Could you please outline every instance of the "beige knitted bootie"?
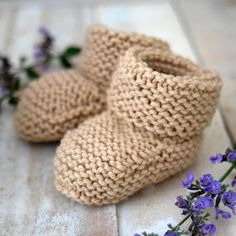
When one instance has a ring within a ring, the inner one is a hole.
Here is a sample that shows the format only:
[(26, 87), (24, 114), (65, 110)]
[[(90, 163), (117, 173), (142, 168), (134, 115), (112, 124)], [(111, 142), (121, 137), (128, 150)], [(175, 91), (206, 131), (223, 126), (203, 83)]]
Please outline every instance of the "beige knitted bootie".
[(111, 86), (108, 91), (108, 110), (87, 120), (76, 129), (67, 132), (57, 150), (55, 160), (55, 183), (57, 190), (80, 203), (100, 205), (119, 202), (147, 185), (159, 182), (179, 172), (187, 167), (193, 162), (195, 153), (200, 142), (203, 130), (211, 120), (217, 105), (221, 86), (221, 81), (215, 71), (204, 70), (185, 58), (166, 52), (151, 48), (134, 47), (128, 50), (121, 60), (112, 80)]
[(59, 140), (67, 130), (75, 127), (86, 118), (90, 116), (98, 113), (105, 109), (106, 105), (106, 91), (110, 83), (113, 71), (117, 65), (118, 58), (129, 48), (133, 45), (150, 46), (166, 50), (170, 50), (166, 42), (139, 34), (122, 32), (110, 29), (103, 26), (93, 26), (88, 29), (87, 36), (80, 60), (79, 73), (74, 70), (61, 72), (46, 76), (37, 81), (31, 83), (29, 87), (24, 92), (21, 98), (16, 114), (16, 127), (19, 134), (24, 138), (31, 141), (38, 142), (52, 141)]

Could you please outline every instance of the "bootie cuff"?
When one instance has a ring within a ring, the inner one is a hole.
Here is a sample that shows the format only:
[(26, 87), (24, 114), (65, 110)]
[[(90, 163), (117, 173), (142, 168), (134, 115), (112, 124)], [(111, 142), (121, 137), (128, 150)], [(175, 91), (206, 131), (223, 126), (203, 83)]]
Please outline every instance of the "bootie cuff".
[(162, 40), (140, 34), (127, 32), (111, 29), (105, 26), (101, 25), (96, 25), (88, 28), (84, 47), (81, 55), (80, 64), (79, 68), (82, 75), (84, 75), (88, 79), (93, 81), (102, 89), (106, 89), (110, 84), (112, 74), (117, 64), (119, 57), (124, 54), (126, 50), (135, 45), (138, 45), (146, 47), (153, 47), (158, 48), (162, 50), (170, 50), (168, 43)]
[(221, 81), (218, 75), (215, 71), (203, 69), (187, 59), (167, 51), (163, 51), (153, 48), (133, 47), (127, 51), (125, 55), (121, 58), (116, 71), (113, 76), (112, 83), (108, 93), (108, 107), (114, 114), (130, 123), (134, 125), (156, 133), (160, 135), (160, 137), (171, 136), (187, 137), (199, 134), (209, 123), (215, 111), (219, 98), (221, 86)]

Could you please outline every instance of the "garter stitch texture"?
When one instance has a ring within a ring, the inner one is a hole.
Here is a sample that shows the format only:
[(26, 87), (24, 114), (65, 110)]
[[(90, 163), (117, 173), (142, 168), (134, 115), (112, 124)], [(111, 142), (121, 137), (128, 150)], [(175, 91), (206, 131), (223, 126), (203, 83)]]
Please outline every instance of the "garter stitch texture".
[(135, 47), (128, 50), (121, 59), (112, 80), (111, 86), (108, 91), (108, 106), (107, 111), (86, 120), (76, 129), (67, 132), (57, 150), (55, 160), (55, 184), (57, 189), (67, 196), (81, 203), (99, 205), (116, 203), (128, 197), (144, 187), (161, 181), (179, 172), (187, 167), (193, 162), (196, 151), (201, 139), (203, 129), (209, 124), (215, 111), (221, 88), (221, 81), (216, 72), (209, 70), (204, 70), (187, 59), (170, 53), (151, 48)]
[(115, 70), (119, 56), (124, 54), (127, 49), (134, 45), (138, 45), (148, 47), (153, 47), (165, 50), (169, 50), (168, 44), (158, 39), (134, 33), (125, 33), (102, 26), (93, 26), (88, 29), (85, 43), (80, 60), (79, 72), (74, 70), (61, 72), (46, 76), (37, 81), (31, 83), (29, 87), (24, 92), (21, 98), (16, 114), (16, 128), (19, 134), (24, 138), (31, 141), (38, 142), (52, 141), (59, 140), (67, 130), (75, 127), (85, 119), (104, 110), (106, 106), (106, 91), (110, 83), (113, 71)]

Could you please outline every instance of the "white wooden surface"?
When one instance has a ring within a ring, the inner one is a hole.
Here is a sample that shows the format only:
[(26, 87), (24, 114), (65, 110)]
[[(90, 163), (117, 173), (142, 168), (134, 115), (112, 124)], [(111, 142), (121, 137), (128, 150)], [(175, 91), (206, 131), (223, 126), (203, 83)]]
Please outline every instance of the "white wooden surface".
[[(127, 200), (119, 204), (102, 207), (90, 207), (77, 204), (55, 191), (53, 184), (53, 157), (57, 143), (51, 144), (30, 144), (18, 138), (14, 129), (14, 108), (4, 107), (0, 119), (0, 235), (50, 235), (113, 236), (119, 235), (124, 236), (131, 236), (135, 233), (145, 230), (149, 232), (154, 231), (161, 234), (165, 232), (168, 223), (176, 224), (181, 218), (180, 212), (174, 205), (176, 195), (184, 192), (179, 186), (180, 181), (184, 176), (184, 172), (162, 183), (143, 190)], [(58, 46), (62, 47), (69, 43), (82, 43), (85, 30), (88, 25), (96, 23), (104, 23), (115, 28), (141, 32), (168, 40), (171, 44), (174, 51), (196, 60), (188, 40), (172, 6), (167, 1), (153, 2), (145, 3), (136, 2), (126, 3), (98, 3), (94, 5), (73, 3), (60, 5), (34, 4), (0, 4), (0, 51), (6, 52), (16, 61), (21, 54), (30, 54), (31, 46), (37, 37), (36, 30), (41, 25), (47, 26), (54, 34), (58, 40)], [(225, 166), (212, 168), (208, 160), (209, 155), (222, 151), (231, 144), (224, 128), (220, 114), (217, 111), (211, 126), (206, 130), (203, 142), (195, 163), (190, 169), (198, 176), (209, 170), (219, 177), (221, 168), (225, 170)], [(219, 222), (220, 226), (217, 235), (233, 235), (236, 226), (227, 222)]]
[(201, 0), (197, 1), (193, 0), (179, 0), (174, 2), (177, 7), (177, 11), (179, 15), (185, 15), (184, 19), (187, 23), (189, 25), (188, 30), (195, 42), (195, 45), (200, 53), (201, 59), (204, 63), (204, 64), (217, 69), (222, 76), (224, 80), (220, 105), (221, 113), (223, 115), (228, 131), (232, 138), (232, 142), (236, 145), (236, 127), (235, 123), (236, 117), (236, 79), (235, 81), (236, 69), (235, 65), (236, 59), (236, 49), (235, 45), (236, 37), (236, 28), (231, 26), (236, 22), (236, 1), (234, 0), (209, 1)]

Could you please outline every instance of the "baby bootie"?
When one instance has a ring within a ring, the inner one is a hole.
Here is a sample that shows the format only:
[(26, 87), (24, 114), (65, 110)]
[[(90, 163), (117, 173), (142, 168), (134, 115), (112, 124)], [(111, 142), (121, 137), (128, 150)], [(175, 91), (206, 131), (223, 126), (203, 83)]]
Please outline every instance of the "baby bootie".
[(127, 33), (114, 30), (101, 26), (94, 26), (88, 29), (86, 40), (80, 60), (79, 73), (75, 70), (65, 71), (46, 76), (37, 81), (31, 83), (29, 87), (24, 92), (21, 98), (16, 114), (16, 128), (20, 136), (28, 140), (36, 142), (55, 141), (60, 139), (67, 130), (75, 127), (87, 117), (98, 113), (105, 109), (106, 105), (106, 91), (109, 86), (113, 72), (117, 64), (118, 58), (129, 48), (133, 45), (138, 45), (147, 47), (150, 46), (165, 50), (169, 50), (168, 44), (158, 39), (134, 33)]
[(171, 53), (152, 48), (135, 47), (128, 50), (120, 60), (118, 67), (113, 76), (111, 85), (108, 91), (108, 106), (106, 111), (86, 120), (76, 129), (67, 132), (57, 150), (55, 160), (55, 183), (57, 190), (80, 203), (100, 205), (116, 203), (128, 197), (144, 187), (161, 181), (188, 167), (193, 162), (195, 154), (201, 139), (203, 129), (209, 124), (216, 108), (221, 88), (221, 81), (216, 72), (209, 70), (204, 70), (189, 60)]

